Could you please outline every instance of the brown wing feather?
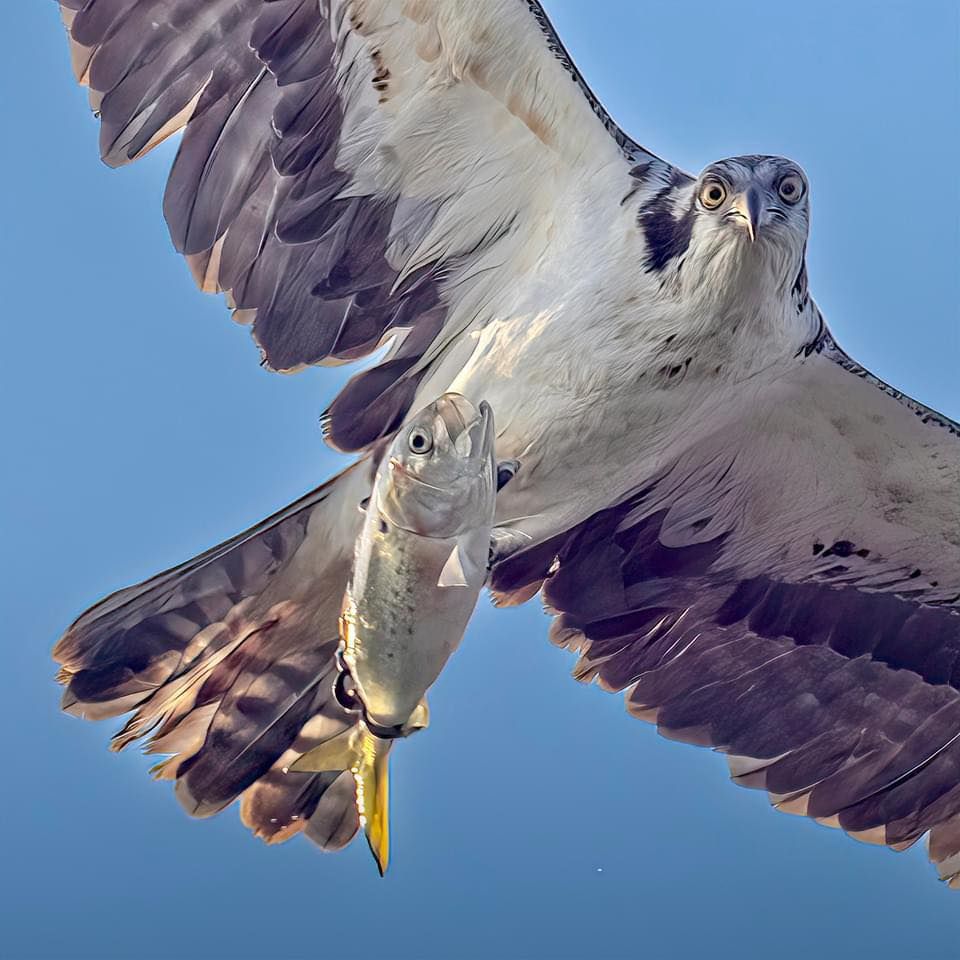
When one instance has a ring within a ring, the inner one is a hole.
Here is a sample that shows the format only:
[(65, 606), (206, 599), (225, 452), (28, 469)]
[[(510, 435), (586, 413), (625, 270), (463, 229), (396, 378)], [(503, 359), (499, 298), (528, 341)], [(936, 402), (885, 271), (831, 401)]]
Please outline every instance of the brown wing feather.
[[(766, 789), (779, 809), (810, 816), (862, 839), (902, 849), (929, 833), (930, 853), (945, 879), (960, 887), (960, 443), (949, 420), (885, 392), (820, 355), (798, 363), (793, 380), (736, 417), (717, 412), (717, 427), (631, 495), (568, 531), (502, 562), (493, 573), (494, 590), (510, 595), (544, 579), (543, 600), (556, 614), (551, 639), (580, 653), (574, 676), (626, 694), (628, 710), (669, 736), (729, 753), (732, 776), (743, 785)], [(886, 458), (872, 465), (864, 455), (875, 448)]]
[[(366, 494), (372, 477), (367, 463), (361, 462), (284, 510), (196, 559), (105, 599), (78, 619), (57, 645), (54, 656), (63, 664), (59, 679), (67, 685), (63, 703), (70, 712), (96, 719), (134, 712), (112, 742), (115, 750), (147, 736), (146, 752), (168, 756), (153, 769), (157, 778), (175, 781), (176, 796), (192, 816), (209, 816), (241, 797), (241, 818), (256, 834), (274, 843), (304, 830), (322, 846), (334, 848), (347, 843), (358, 827), (351, 793), (332, 775), (287, 774), (286, 768), (301, 754), (342, 731), (354, 721), (333, 697), (338, 608), (348, 574), (352, 540), (358, 520), (356, 505)], [(308, 537), (309, 526), (322, 534)]]
[(440, 330), (453, 336), (478, 319), (549, 242), (551, 219), (565, 208), (560, 195), (608, 180), (612, 213), (630, 184), (630, 163), (642, 158), (651, 179), (669, 179), (670, 167), (622, 135), (585, 86), (537, 3), (502, 0), (484, 6), (460, 0), (411, 4), (395, 0), (374, 4), (353, 0), (62, 0), (78, 79), (88, 85), (101, 121), (101, 156), (114, 167), (132, 161), (174, 132), (184, 131), (163, 202), (171, 236), (203, 290), (225, 292), (239, 322), (249, 323), (267, 366), (283, 371), (366, 356), (397, 331), (405, 331), (375, 375), (357, 378), (327, 418), (327, 436), (338, 449), (362, 450), (395, 428), (441, 341)]

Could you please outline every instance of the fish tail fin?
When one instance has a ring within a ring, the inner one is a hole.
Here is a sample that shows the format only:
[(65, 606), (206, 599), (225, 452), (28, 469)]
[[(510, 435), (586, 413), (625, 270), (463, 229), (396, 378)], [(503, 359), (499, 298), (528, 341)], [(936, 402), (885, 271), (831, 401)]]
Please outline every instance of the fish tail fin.
[(381, 876), (385, 874), (389, 859), (389, 753), (392, 741), (372, 735), (362, 723), (333, 739), (321, 744), (298, 759), (290, 768), (294, 772), (326, 773), (338, 770), (350, 770), (355, 783), (357, 813)]
[(376, 861), (381, 877), (385, 874), (389, 860), (389, 756), (390, 742), (364, 733), (363, 748), (363, 759), (356, 775), (359, 817), (371, 851)]

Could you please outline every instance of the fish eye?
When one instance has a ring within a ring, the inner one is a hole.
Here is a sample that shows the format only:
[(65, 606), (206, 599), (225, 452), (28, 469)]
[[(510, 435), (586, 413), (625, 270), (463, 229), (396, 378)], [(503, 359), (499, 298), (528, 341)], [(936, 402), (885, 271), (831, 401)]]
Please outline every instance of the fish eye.
[(726, 199), (728, 193), (727, 188), (723, 182), (716, 178), (709, 178), (703, 184), (700, 190), (699, 197), (701, 203), (706, 209), (711, 210), (717, 209)]
[(429, 453), (433, 446), (433, 439), (431, 433), (422, 427), (414, 427), (410, 432), (408, 436), (408, 446), (411, 452), (421, 455)]
[(781, 199), (790, 204), (795, 204), (800, 200), (804, 192), (804, 184), (802, 179), (797, 173), (791, 173), (784, 176), (780, 181), (778, 187), (778, 193)]

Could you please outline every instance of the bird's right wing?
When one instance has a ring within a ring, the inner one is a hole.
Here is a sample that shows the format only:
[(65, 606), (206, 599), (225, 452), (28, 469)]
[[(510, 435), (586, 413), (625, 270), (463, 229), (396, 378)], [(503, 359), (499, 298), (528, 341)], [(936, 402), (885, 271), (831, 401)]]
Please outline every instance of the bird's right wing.
[(101, 154), (108, 165), (125, 165), (180, 129), (184, 135), (166, 190), (164, 209), (173, 240), (204, 290), (226, 292), (240, 322), (249, 322), (267, 365), (288, 372), (307, 364), (350, 361), (372, 352), (390, 333), (403, 330), (383, 363), (353, 379), (328, 412), (328, 437), (341, 449), (358, 450), (392, 431), (404, 415), (425, 369), (464, 331), (506, 312), (543, 261), (576, 246), (580, 270), (600, 269), (601, 250), (590, 239), (630, 216), (621, 201), (640, 190), (657, 191), (678, 173), (625, 136), (605, 113), (566, 54), (538, 3), (520, 0), (123, 0), (61, 0), (78, 79), (88, 86), (101, 122)]

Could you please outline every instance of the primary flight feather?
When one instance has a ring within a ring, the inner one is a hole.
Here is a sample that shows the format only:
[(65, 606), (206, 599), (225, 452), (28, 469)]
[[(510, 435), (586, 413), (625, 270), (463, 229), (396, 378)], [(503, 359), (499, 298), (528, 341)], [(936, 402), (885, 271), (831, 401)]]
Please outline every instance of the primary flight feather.
[(61, 0), (76, 72), (101, 120), (101, 155), (111, 166), (133, 161), (174, 132), (184, 132), (163, 203), (171, 234), (203, 290), (222, 291), (274, 370), (353, 360), (388, 345), (382, 360), (350, 381), (325, 414), (326, 437), (359, 462), (301, 501), (197, 559), (101, 602), (76, 621), (57, 646), (67, 710), (95, 718), (134, 712), (115, 745), (150, 734), (149, 750), (171, 756), (157, 768), (192, 814), (210, 815), (240, 797), (243, 821), (268, 841), (302, 831), (325, 848), (343, 846), (358, 828), (349, 774), (291, 771), (299, 757), (342, 734), (356, 722), (334, 696), (338, 615), (361, 517), (384, 446), (411, 414), (449, 391), (489, 405), (497, 416), (496, 459), (519, 461), (520, 471), (498, 495), (490, 585), (503, 604), (541, 595), (555, 617), (550, 638), (580, 654), (575, 675), (625, 693), (629, 710), (669, 736), (725, 750), (736, 781), (767, 790), (776, 805), (900, 850), (925, 835), (942, 878), (960, 887), (960, 426), (881, 382), (839, 349), (810, 293), (805, 262), (811, 187), (799, 166), (781, 157), (747, 156), (714, 162), (693, 178), (637, 144), (616, 126), (586, 86), (536, 1), (519, 0)]

